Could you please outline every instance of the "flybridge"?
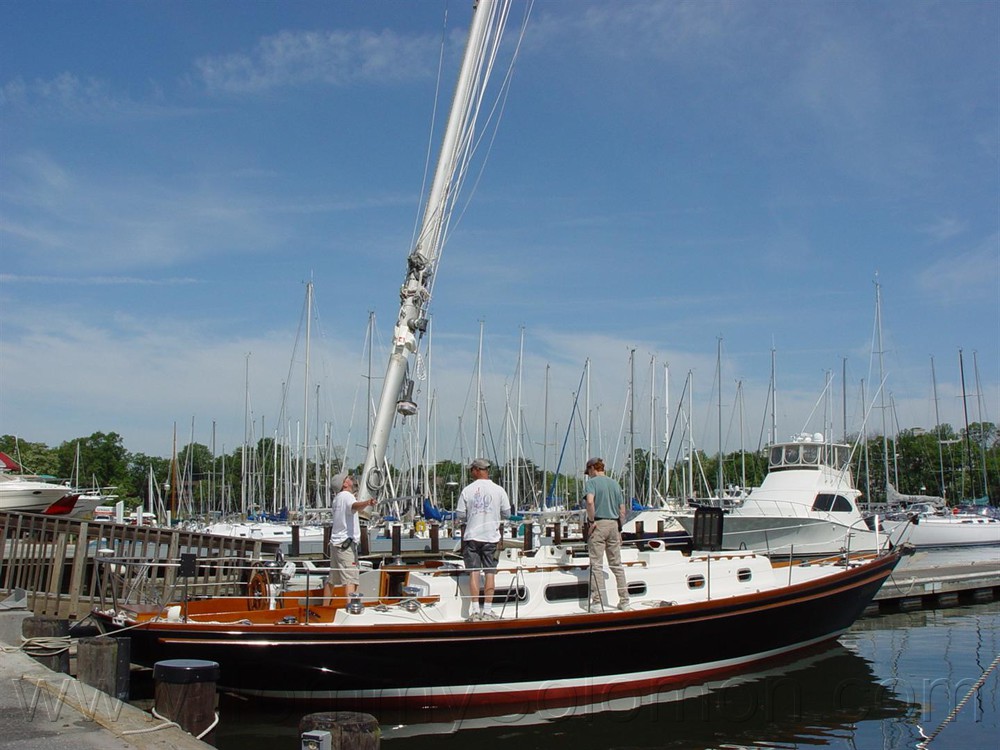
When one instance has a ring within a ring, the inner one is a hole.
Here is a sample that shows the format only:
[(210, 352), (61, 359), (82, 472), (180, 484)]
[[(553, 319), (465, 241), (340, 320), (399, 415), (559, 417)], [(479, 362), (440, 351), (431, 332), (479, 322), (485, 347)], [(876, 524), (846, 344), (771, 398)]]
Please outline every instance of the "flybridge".
[(829, 443), (825, 441), (822, 433), (795, 435), (791, 441), (772, 445), (770, 449), (769, 462), (769, 470), (800, 469), (818, 469), (821, 465), (841, 471), (849, 465), (851, 450), (847, 445)]

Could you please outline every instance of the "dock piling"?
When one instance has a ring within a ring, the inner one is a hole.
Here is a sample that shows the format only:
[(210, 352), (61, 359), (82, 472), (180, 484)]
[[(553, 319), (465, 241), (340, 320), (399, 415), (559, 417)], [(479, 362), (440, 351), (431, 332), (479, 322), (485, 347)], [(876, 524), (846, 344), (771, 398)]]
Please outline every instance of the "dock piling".
[(328, 750), (377, 750), (380, 746), (381, 731), (377, 719), (373, 716), (365, 713), (344, 711), (315, 713), (304, 716), (299, 723), (299, 730), (302, 737), (302, 748), (307, 747), (307, 742), (317, 743), (309, 746), (319, 750), (324, 747), (323, 743), (329, 738)]
[(121, 701), (128, 701), (130, 686), (130, 638), (96, 637), (80, 638), (77, 644), (77, 678), (83, 683), (91, 686)]
[(220, 675), (220, 668), (217, 662), (193, 659), (174, 659), (157, 662), (153, 668), (154, 688), (154, 711), (161, 717), (176, 723), (187, 732), (210, 744), (214, 744), (214, 728), (218, 718), (215, 711), (216, 699), (216, 683)]
[[(52, 616), (35, 616), (24, 619), (22, 626), (22, 634), (27, 641), (24, 646), (24, 651), (36, 661), (54, 672), (69, 673), (69, 620)], [(64, 646), (59, 645), (60, 640), (65, 642)]]

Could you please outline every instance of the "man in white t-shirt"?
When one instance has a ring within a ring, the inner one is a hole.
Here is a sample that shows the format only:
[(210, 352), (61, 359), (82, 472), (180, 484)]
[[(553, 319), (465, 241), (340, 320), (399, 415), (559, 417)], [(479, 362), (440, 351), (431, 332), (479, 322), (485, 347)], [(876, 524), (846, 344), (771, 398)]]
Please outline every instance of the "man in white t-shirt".
[[(496, 561), (495, 556), (497, 545), (501, 538), (500, 527), (501, 519), (509, 518), (511, 513), (510, 500), (505, 490), (489, 479), (490, 461), (477, 457), (469, 466), (473, 481), (462, 490), (456, 506), (456, 517), (464, 523), (463, 542), (463, 558), (466, 568), (470, 573), (470, 620), (497, 619), (491, 607), (495, 583)], [(481, 572), (484, 578), (482, 612), (479, 605)]]
[(353, 493), (355, 487), (354, 478), (349, 473), (343, 472), (334, 476), (330, 482), (331, 488), (336, 494), (331, 505), (332, 517), (330, 543), (330, 574), (324, 585), (324, 595), (328, 603), (332, 597), (335, 585), (344, 584), (345, 595), (349, 596), (357, 591), (359, 580), (359, 568), (357, 547), (361, 531), (357, 512), (376, 503), (374, 498), (367, 501), (357, 501)]

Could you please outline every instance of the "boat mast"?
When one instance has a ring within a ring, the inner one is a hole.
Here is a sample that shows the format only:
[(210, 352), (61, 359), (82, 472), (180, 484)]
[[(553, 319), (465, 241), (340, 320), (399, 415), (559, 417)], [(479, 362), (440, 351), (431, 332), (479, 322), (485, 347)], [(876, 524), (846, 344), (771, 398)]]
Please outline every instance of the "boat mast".
[(689, 370), (688, 377), (688, 406), (687, 417), (688, 439), (688, 497), (693, 499), (695, 495), (694, 466), (693, 416), (693, 371)]
[(447, 222), (454, 199), (453, 177), (473, 146), (469, 132), (476, 118), (475, 94), (480, 91), (492, 66), (484, 63), (485, 52), (501, 35), (508, 5), (491, 0), (479, 0), (474, 8), (470, 31), (442, 145), (416, 245), (408, 257), (406, 277), (400, 291), (400, 308), (394, 329), (391, 350), (359, 487), (359, 501), (376, 497), (386, 484), (386, 473), (383, 467), (397, 404), (412, 408), (409, 392), (413, 386), (407, 377), (409, 357), (418, 349), (418, 338), (427, 328), (426, 308)]
[(745, 415), (742, 379), (737, 382), (737, 401), (739, 405), (740, 443), (741, 467), (741, 489), (745, 490), (747, 486), (746, 471), (746, 453), (744, 439), (745, 430), (744, 419)]
[(880, 402), (882, 422), (882, 433), (884, 468), (884, 478), (883, 493), (887, 499), (888, 494), (889, 478), (889, 464), (888, 443), (886, 419), (885, 389), (884, 356), (882, 334), (881, 305), (880, 284), (876, 275), (875, 285), (876, 289), (876, 331), (877, 337), (880, 386)]
[(974, 482), (972, 479), (972, 457), (970, 439), (968, 409), (965, 380), (964, 369), (963, 350), (959, 347), (959, 359), (963, 409), (965, 430), (964, 438), (966, 459), (962, 474), (963, 480), (961, 488), (962, 493), (966, 492), (964, 480), (967, 473), (969, 478), (971, 493), (975, 498), (975, 491)]
[(629, 356), (629, 366), (630, 370), (629, 381), (629, 461), (628, 460), (630, 478), (629, 489), (630, 494), (627, 507), (631, 507), (631, 501), (636, 498), (635, 468), (635, 417), (634, 394), (634, 361), (635, 349), (631, 348)]
[(591, 431), (592, 427), (591, 420), (591, 380), (590, 375), (591, 369), (591, 361), (589, 357), (585, 361), (585, 441), (585, 461), (589, 459), (593, 454), (591, 444)]
[(939, 404), (937, 390), (936, 375), (934, 361), (934, 357), (930, 356), (931, 366), (932, 384), (935, 414), (935, 426), (936, 440), (938, 447), (941, 496), (947, 499), (947, 492), (945, 482), (943, 454), (942, 435), (939, 411)]
[(520, 331), (520, 340), (518, 362), (518, 370), (515, 437), (514, 450), (515, 464), (514, 468), (513, 483), (514, 508), (521, 507), (520, 490), (520, 482), (522, 459), (522, 440), (523, 430), (522, 407), (523, 370), (524, 356), (524, 344), (525, 328), (522, 324)]
[(248, 453), (249, 435), (250, 429), (249, 425), (250, 421), (249, 416), (250, 412), (249, 401), (249, 365), (250, 353), (248, 352), (245, 358), (245, 386), (244, 435), (241, 456), (241, 515), (246, 518), (249, 489), (249, 473), (250, 469)]
[(307, 458), (308, 454), (309, 402), (309, 369), (313, 284), (309, 280), (306, 287), (306, 333), (305, 356), (303, 390), (303, 419), (301, 465), (300, 470), (301, 482), (300, 505), (300, 519), (304, 517), (306, 508), (307, 494), (308, 466)]
[[(368, 362), (367, 365), (367, 393), (365, 410), (366, 414), (366, 449), (371, 443), (372, 424), (373, 418), (372, 383), (373, 336), (375, 320), (375, 311), (370, 309), (367, 333)], [(343, 468), (346, 469), (346, 455)]]
[(717, 496), (720, 500), (723, 496), (724, 484), (722, 421), (722, 398), (721, 365), (722, 337), (717, 338), (717, 365), (716, 372), (718, 392), (717, 426), (718, 430), (717, 436), (718, 450), (717, 483)]
[(653, 507), (654, 489), (654, 467), (655, 445), (655, 387), (656, 357), (652, 354), (650, 366), (650, 418), (649, 441), (649, 450), (647, 460), (647, 505)]
[(977, 414), (979, 422), (979, 434), (982, 459), (983, 495), (989, 501), (989, 491), (987, 465), (987, 436), (982, 411), (982, 391), (978, 366), (977, 351), (973, 350), (974, 377), (976, 385), (977, 397)]
[(480, 325), (478, 346), (477, 365), (476, 413), (474, 451), (474, 458), (482, 457), (481, 446), (481, 438), (483, 433), (482, 418), (482, 404), (483, 400), (482, 389), (482, 357), (484, 326), (484, 321), (480, 319)]
[(775, 364), (776, 352), (774, 345), (771, 349), (771, 380), (770, 384), (771, 390), (771, 411), (770, 415), (771, 427), (771, 445), (777, 443), (776, 406), (777, 391), (776, 384), (776, 368)]
[(664, 454), (663, 469), (664, 479), (663, 483), (664, 491), (663, 495), (665, 500), (670, 497), (670, 429), (669, 388), (669, 363), (665, 361), (664, 366)]
[(846, 369), (847, 363), (847, 356), (842, 357), (842, 417), (843, 429), (842, 440), (846, 445), (848, 442), (847, 405), (847, 373)]
[(547, 434), (549, 414), (549, 390), (550, 364), (547, 362), (545, 371), (544, 390), (543, 421), (543, 440), (542, 447), (543, 451), (542, 464), (542, 500), (541, 507), (544, 507), (544, 497), (545, 489), (548, 485), (548, 439)]

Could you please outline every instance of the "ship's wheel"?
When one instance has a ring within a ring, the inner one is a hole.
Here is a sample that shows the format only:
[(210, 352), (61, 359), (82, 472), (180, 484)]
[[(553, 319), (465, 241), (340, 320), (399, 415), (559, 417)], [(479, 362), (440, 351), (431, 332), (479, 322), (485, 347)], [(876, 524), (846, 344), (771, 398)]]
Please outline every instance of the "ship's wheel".
[(256, 566), (251, 570), (251, 574), (247, 583), (247, 608), (250, 610), (259, 610), (264, 609), (267, 605), (269, 579), (266, 571), (260, 566)]

